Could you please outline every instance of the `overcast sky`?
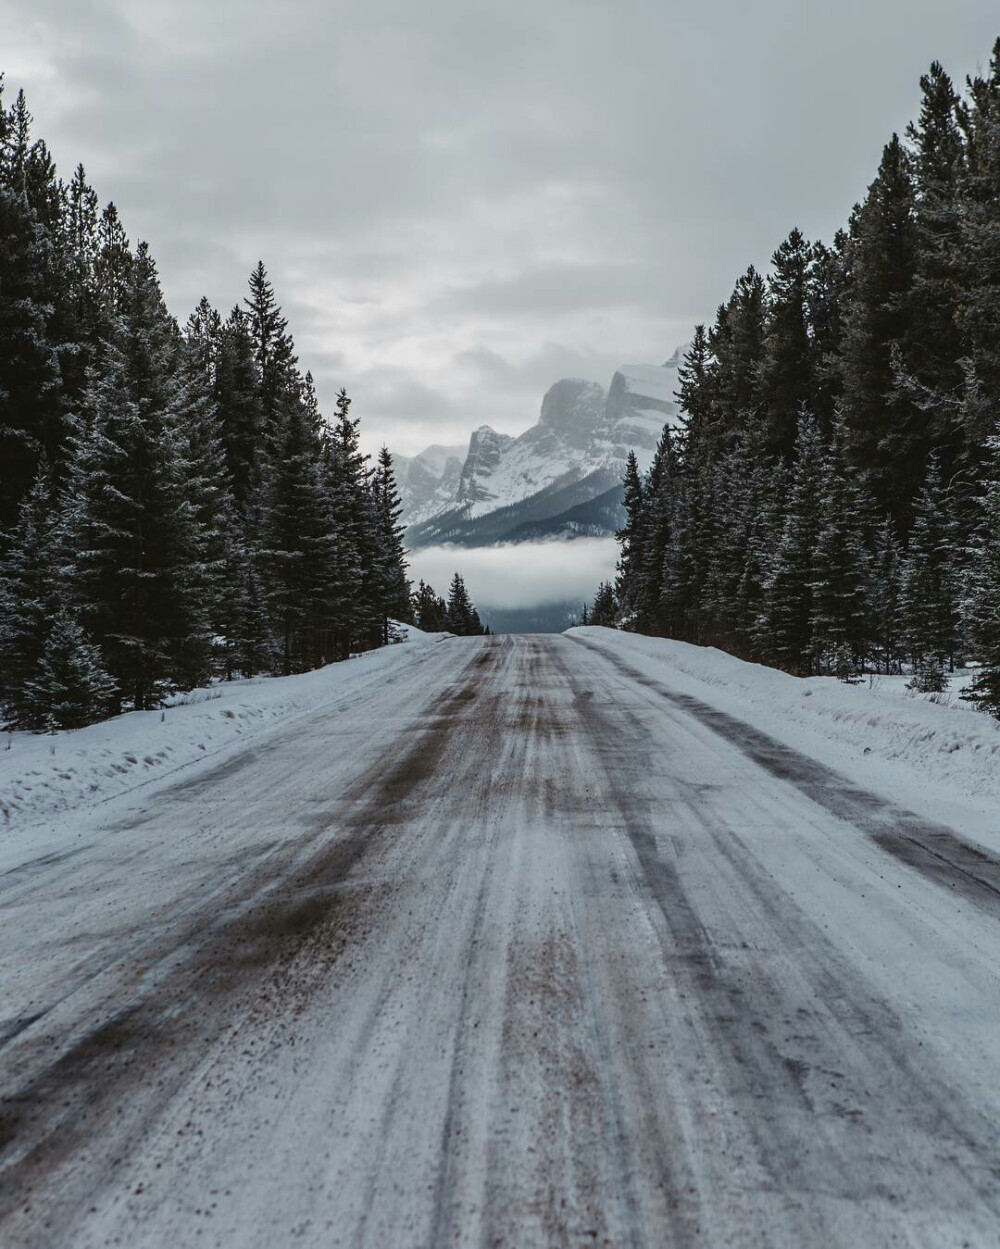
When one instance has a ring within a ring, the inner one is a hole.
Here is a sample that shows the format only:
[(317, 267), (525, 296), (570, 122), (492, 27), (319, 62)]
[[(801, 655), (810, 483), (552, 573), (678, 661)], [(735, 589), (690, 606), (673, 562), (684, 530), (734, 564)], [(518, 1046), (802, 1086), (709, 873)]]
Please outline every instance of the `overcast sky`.
[(182, 320), (202, 293), (225, 310), (241, 297), (251, 264), (263, 257), (327, 411), (338, 386), (347, 385), (371, 440), (410, 453), (433, 441), (460, 442), (481, 422), (515, 434), (534, 422), (543, 390), (561, 376), (578, 374), (607, 384), (617, 363), (661, 361), (713, 312), (747, 262), (764, 266), (777, 243), (796, 223), (811, 237), (830, 237), (872, 178), (883, 142), (918, 110), (918, 77), (936, 56), (957, 79), (987, 62), (1000, 22), (996, 0), (685, 0), (80, 0), (0, 0), (0, 60), (9, 90), (21, 87), (64, 175), (81, 159), (102, 199), (115, 199), (132, 238), (150, 241), (172, 309)]

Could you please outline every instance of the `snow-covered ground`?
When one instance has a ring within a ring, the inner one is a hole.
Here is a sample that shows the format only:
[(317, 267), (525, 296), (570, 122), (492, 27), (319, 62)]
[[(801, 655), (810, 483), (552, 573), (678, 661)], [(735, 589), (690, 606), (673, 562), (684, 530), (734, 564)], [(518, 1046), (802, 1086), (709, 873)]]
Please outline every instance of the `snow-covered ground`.
[[(416, 641), (304, 678), (227, 693), (256, 707), (265, 688), (288, 711), (244, 721), (267, 726), (159, 779), (51, 818), (16, 810), (0, 890), (0, 1245), (15, 1247), (331, 1246), (556, 1245), (979, 1249), (1000, 1244), (1000, 857), (989, 766), (996, 726), (961, 706), (937, 706), (893, 692), (796, 681), (713, 652), (594, 629), (562, 635)], [(198, 746), (213, 702), (174, 709)]]
[(945, 695), (916, 695), (906, 689), (906, 677), (872, 676), (850, 686), (830, 677), (798, 678), (760, 664), (748, 663), (713, 648), (591, 627), (569, 630), (570, 635), (628, 660), (637, 670), (697, 696), (763, 730), (795, 749), (803, 750), (903, 803), (919, 802), (926, 812), (954, 820), (959, 810), (964, 828), (1000, 847), (1000, 721), (978, 711), (959, 695), (972, 679), (970, 671), (955, 674)]
[[(181, 695), (162, 711), (133, 712), (78, 730), (45, 735), (16, 732), (0, 736), (0, 871), (18, 859), (27, 844), (33, 853), (55, 853), (78, 836), (79, 818), (86, 809), (117, 795), (139, 789), (151, 792), (182, 770), (210, 758), (215, 766), (230, 753), (275, 732), (286, 733), (298, 717), (330, 711), (356, 691), (415, 662), (424, 650), (451, 635), (423, 633), (412, 625), (393, 626), (405, 645), (392, 645), (310, 673), (282, 678), (259, 678), (227, 682)], [(69, 811), (70, 819), (52, 820)]]

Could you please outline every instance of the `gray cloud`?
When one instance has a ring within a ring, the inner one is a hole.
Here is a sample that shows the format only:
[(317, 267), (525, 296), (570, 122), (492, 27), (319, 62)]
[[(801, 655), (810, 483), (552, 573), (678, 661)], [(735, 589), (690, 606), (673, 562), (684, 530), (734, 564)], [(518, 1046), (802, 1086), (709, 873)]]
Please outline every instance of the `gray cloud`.
[(628, 262), (543, 262), (506, 277), (488, 279), (443, 292), (432, 301), (431, 308), (469, 315), (486, 314), (491, 316), (517, 314), (526, 308), (549, 315), (557, 315), (594, 309), (639, 308), (654, 316), (662, 312), (663, 286), (657, 269), (637, 258)]
[(990, 0), (842, 0), (836, 5), (801, 4), (801, 0), (719, 0), (711, 6), (656, 0), (422, 0), (211, 0), (0, 0), (3, 63), (10, 88), (21, 86), (64, 172), (83, 159), (102, 197), (116, 199), (132, 238), (147, 238), (159, 262), (169, 302), (181, 318), (203, 292), (224, 309), (241, 297), (249, 268), (263, 256), (292, 323), (303, 365), (314, 370), (327, 409), (340, 383), (352, 390), (371, 436), (412, 452), (429, 439), (453, 440), (484, 420), (515, 433), (534, 421), (543, 389), (565, 372), (603, 381), (622, 359), (660, 360), (721, 302), (748, 261), (762, 266), (791, 226), (828, 238), (874, 173), (882, 143), (918, 110), (918, 76), (935, 56), (959, 79), (987, 60), (998, 23)]

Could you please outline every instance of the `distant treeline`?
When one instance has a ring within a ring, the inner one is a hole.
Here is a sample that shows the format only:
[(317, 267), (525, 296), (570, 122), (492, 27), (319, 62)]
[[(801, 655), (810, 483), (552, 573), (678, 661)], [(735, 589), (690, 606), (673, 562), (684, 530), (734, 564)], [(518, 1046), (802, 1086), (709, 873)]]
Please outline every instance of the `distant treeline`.
[(23, 728), (72, 727), (121, 710), (156, 707), (167, 694), (222, 676), (299, 672), (386, 641), (389, 618), (412, 618), (391, 456), (384, 450), (373, 467), (359, 449), (358, 422), (342, 389), (332, 422), (321, 417), (311, 377), (299, 371), (293, 342), (262, 263), (251, 274), (248, 297), (224, 316), (203, 299), (182, 329), (167, 311), (149, 248), (131, 245), (112, 203), (102, 209), (80, 166), (68, 183), (59, 179), (45, 142), (33, 139), (23, 92), (7, 109), (0, 84), (0, 721)]
[(459, 636), (475, 636), (489, 633), (489, 629), (484, 627), (478, 612), (469, 595), (462, 576), (456, 572), (451, 582), (447, 600), (438, 596), (432, 587), (421, 580), (412, 597), (412, 621), (424, 632), (449, 632)]
[(1000, 712), (1000, 40), (987, 75), (969, 79), (961, 95), (937, 62), (923, 78), (920, 115), (902, 138), (892, 136), (867, 194), (830, 245), (809, 242), (795, 229), (776, 251), (767, 277), (749, 268), (708, 329), (699, 325), (679, 376), (683, 429), (665, 429), (654, 463), (644, 475), (631, 459), (625, 476), (626, 512), (616, 584), (603, 586), (589, 618), (637, 631), (720, 647), (800, 674), (833, 673), (848, 677), (867, 666), (890, 673), (912, 663), (918, 685), (932, 689), (958, 658), (982, 663), (972, 695), (991, 711)]

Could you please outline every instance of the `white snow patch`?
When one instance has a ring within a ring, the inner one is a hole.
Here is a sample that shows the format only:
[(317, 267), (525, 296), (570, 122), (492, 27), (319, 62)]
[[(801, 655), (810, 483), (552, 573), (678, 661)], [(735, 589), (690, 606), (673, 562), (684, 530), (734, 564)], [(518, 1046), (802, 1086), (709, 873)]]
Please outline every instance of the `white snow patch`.
[[(627, 364), (621, 366), (618, 371), (626, 381), (628, 390), (631, 394), (665, 402), (675, 403), (675, 394), (678, 384), (677, 371), (672, 367), (637, 364)], [(660, 423), (662, 427), (663, 417), (660, 413)]]
[(11, 834), (66, 811), (76, 812), (131, 789), (154, 784), (183, 767), (219, 754), (273, 729), (284, 730), (290, 719), (327, 707), (377, 675), (405, 666), (429, 647), (452, 635), (424, 633), (412, 625), (395, 625), (407, 644), (386, 647), (305, 674), (226, 682), (180, 695), (163, 711), (131, 712), (81, 729), (41, 735), (15, 731), (0, 738), (0, 869), (15, 839)]
[(476, 478), (477, 485), (487, 496), (468, 506), (465, 513), (469, 518), (477, 518), (522, 501), (564, 478), (576, 480), (599, 465), (593, 465), (582, 459), (578, 463), (568, 454), (540, 456), (533, 444), (518, 441), (505, 451), (499, 464), (487, 474)]
[(875, 677), (851, 686), (830, 677), (799, 678), (760, 664), (748, 663), (717, 649), (600, 628), (572, 628), (566, 632), (621, 658), (638, 671), (742, 719), (789, 746), (810, 755), (907, 805), (919, 800), (921, 808), (953, 824), (957, 806), (967, 821), (961, 830), (997, 844), (998, 834), (996, 815), (1000, 801), (1000, 722), (959, 699), (960, 690), (971, 680), (970, 672), (956, 675), (946, 696), (915, 695), (905, 689), (905, 677)]

